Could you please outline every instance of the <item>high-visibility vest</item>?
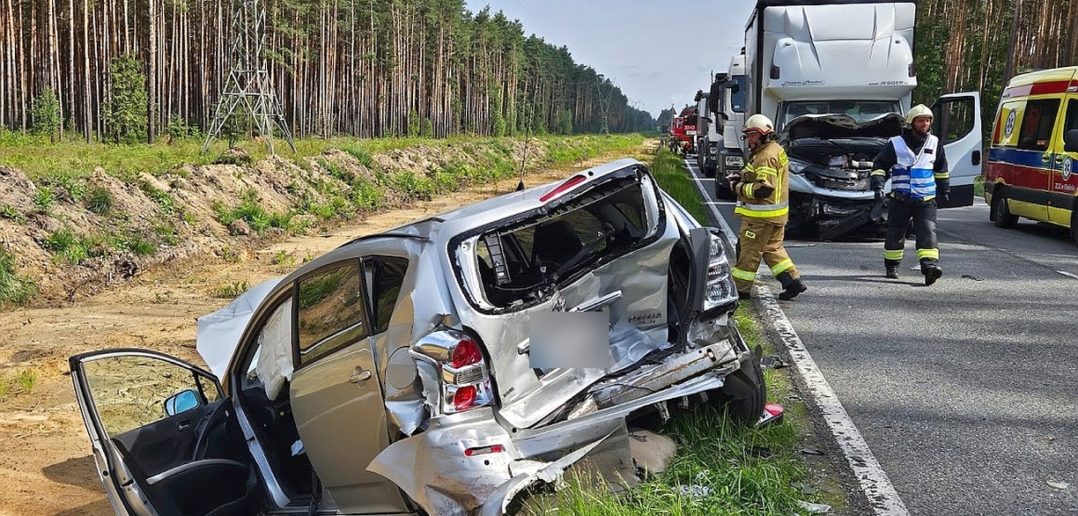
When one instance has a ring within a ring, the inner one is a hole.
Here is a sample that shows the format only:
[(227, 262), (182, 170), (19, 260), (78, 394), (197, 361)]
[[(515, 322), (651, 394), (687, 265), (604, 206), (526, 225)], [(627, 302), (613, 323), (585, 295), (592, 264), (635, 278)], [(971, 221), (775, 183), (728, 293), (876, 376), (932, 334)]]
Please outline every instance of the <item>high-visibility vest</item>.
[(936, 196), (936, 186), (933, 172), (938, 142), (938, 137), (929, 134), (919, 153), (915, 154), (901, 136), (892, 137), (890, 141), (894, 148), (896, 156), (896, 161), (891, 170), (892, 192), (902, 195), (906, 195), (915, 200), (930, 200)]

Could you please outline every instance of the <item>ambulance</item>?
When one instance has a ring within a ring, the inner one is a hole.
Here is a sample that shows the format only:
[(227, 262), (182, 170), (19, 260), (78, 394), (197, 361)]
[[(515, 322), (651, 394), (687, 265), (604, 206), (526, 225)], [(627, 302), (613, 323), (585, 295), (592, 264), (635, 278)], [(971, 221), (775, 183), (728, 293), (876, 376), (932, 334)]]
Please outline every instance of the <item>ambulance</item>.
[(1004, 90), (996, 116), (985, 172), (985, 200), (990, 206), (990, 218), (998, 227), (1014, 228), (1020, 217), (1070, 228), (1071, 237), (1078, 241), (1078, 131), (1078, 66), (1033, 72), (1014, 77)]

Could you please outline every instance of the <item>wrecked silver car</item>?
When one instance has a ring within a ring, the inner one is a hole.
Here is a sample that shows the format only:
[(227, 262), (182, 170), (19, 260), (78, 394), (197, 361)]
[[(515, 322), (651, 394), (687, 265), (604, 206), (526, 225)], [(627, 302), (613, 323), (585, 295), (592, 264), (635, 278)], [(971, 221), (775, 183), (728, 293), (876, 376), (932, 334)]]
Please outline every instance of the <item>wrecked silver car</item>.
[(280, 279), (258, 286), (220, 311), (200, 319), (199, 348), (213, 373), (156, 352), (126, 349), (98, 351), (70, 358), (72, 378), (103, 484), (117, 514), (391, 513), (502, 514), (532, 487), (556, 481), (566, 468), (588, 461), (607, 465), (603, 473), (634, 472), (628, 453), (627, 419), (645, 415), (668, 417), (670, 412), (704, 403), (722, 404), (737, 422), (754, 423), (762, 416), (766, 392), (757, 352), (747, 349), (730, 318), (738, 302), (724, 249), (714, 230), (701, 226), (659, 188), (644, 164), (624, 159), (580, 172), (564, 181), (508, 194), (348, 243)]
[[(896, 108), (887, 102), (861, 102), (847, 101), (850, 105), (864, 109), (866, 105), (874, 109), (857, 117), (841, 114), (797, 116), (784, 125), (780, 139), (790, 158), (790, 231), (793, 235), (832, 240), (856, 231), (883, 232), (885, 215), (875, 201), (869, 182), (875, 157), (886, 144), (889, 138), (900, 134), (904, 120), (897, 113), (885, 111)], [(837, 101), (804, 102), (806, 109), (815, 104), (837, 109)]]

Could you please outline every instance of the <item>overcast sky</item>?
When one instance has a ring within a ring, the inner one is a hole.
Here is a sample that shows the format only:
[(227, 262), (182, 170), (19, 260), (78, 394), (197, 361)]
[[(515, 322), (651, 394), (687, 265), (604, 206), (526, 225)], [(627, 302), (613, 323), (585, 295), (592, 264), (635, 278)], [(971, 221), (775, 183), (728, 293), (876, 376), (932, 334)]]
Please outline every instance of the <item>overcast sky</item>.
[[(657, 117), (661, 110), (674, 105), (678, 109), (691, 102), (697, 90), (709, 88), (711, 72), (725, 72), (733, 55), (743, 46), (744, 26), (755, 4), (752, 0), (467, 0), (468, 8), (474, 12), (488, 5), (495, 11), (502, 10), (509, 18), (521, 20), (526, 34), (533, 33), (558, 46), (567, 46), (578, 63), (588, 65), (614, 80), (630, 100)], [(706, 32), (706, 41), (700, 35)]]

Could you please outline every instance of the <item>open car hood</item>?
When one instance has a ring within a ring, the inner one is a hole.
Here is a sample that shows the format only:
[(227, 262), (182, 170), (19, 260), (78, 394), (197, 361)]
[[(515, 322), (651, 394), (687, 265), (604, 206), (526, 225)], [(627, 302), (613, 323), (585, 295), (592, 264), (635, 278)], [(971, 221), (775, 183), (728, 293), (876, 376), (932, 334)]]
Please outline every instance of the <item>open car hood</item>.
[(903, 118), (898, 114), (890, 113), (866, 122), (860, 123), (848, 115), (803, 115), (786, 124), (782, 134), (782, 141), (792, 141), (804, 138), (838, 139), (843, 138), (889, 138), (900, 134), (903, 126)]

